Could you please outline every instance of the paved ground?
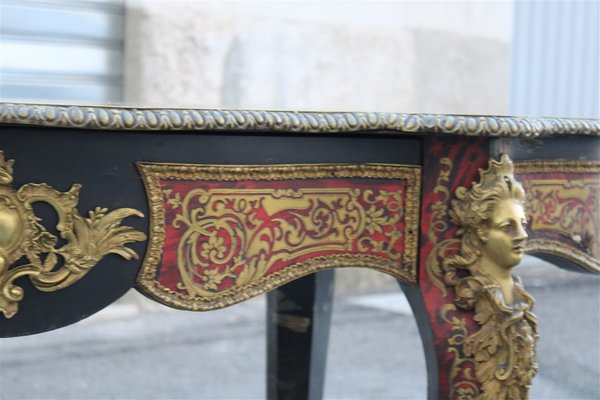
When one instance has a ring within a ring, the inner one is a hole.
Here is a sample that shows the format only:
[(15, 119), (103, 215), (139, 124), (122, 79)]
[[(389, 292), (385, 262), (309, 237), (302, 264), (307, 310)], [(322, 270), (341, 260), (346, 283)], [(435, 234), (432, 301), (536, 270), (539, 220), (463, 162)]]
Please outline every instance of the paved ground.
[[(136, 298), (134, 302), (123, 302), (73, 326), (39, 335), (0, 340), (0, 399), (252, 399), (265, 397), (265, 360), (264, 297), (222, 310), (206, 313), (190, 313), (173, 310)], [(328, 360), (325, 394), (326, 399), (424, 399), (426, 394), (425, 366), (416, 326), (402, 295), (395, 291), (382, 294), (344, 294), (336, 297)], [(533, 399), (599, 399), (600, 393), (600, 281), (597, 277), (563, 272), (547, 265), (537, 265), (521, 271), (529, 290), (536, 298), (542, 338), (539, 345), (540, 371), (531, 394)]]

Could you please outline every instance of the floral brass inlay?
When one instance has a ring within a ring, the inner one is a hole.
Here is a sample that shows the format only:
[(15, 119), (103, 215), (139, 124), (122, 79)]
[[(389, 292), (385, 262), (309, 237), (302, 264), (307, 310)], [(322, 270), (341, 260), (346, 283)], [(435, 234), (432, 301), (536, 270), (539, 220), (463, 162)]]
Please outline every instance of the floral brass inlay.
[[(132, 249), (125, 247), (127, 243), (145, 240), (145, 234), (137, 231), (130, 227), (120, 225), (123, 219), (130, 216), (144, 217), (142, 213), (133, 209), (125, 208), (116, 210), (109, 213), (107, 209), (99, 207), (89, 213), (87, 218), (80, 216), (76, 208), (81, 185), (75, 183), (68, 192), (60, 192), (45, 184), (25, 184), (18, 191), (11, 187), (14, 160), (6, 160), (3, 154), (0, 150), (0, 309), (6, 318), (10, 318), (18, 312), (18, 303), (23, 299), (24, 293), (22, 288), (13, 284), (16, 279), (23, 276), (28, 276), (35, 287), (43, 292), (53, 292), (71, 285), (80, 279), (105, 256), (110, 253), (117, 254), (128, 260), (139, 257)], [(66, 243), (56, 248), (59, 238), (48, 231), (34, 213), (32, 205), (37, 202), (44, 202), (49, 204), (57, 211), (58, 221), (56, 228)], [(13, 266), (23, 256), (27, 259), (27, 263)]]
[[(448, 218), (449, 212), (449, 207), (452, 197), (451, 191), (448, 187), (454, 164), (450, 158), (444, 157), (439, 160), (439, 171), (433, 193), (438, 199), (431, 205), (431, 216), (428, 226), (427, 239), (432, 246), (432, 250), (428, 257), (426, 271), (431, 282), (444, 296), (448, 295), (448, 287), (444, 279), (444, 261), (460, 249), (460, 239), (452, 237), (440, 240), (451, 228)], [(465, 355), (462, 347), (469, 332), (469, 328), (467, 322), (454, 304), (444, 304), (440, 307), (439, 315), (443, 321), (449, 324), (449, 332), (447, 342), (447, 350), (452, 356), (452, 364), (448, 372), (449, 382), (449, 399), (476, 399), (481, 393), (480, 387), (477, 383), (477, 379), (474, 375), (474, 360), (470, 357)]]
[(154, 296), (175, 307), (189, 309), (212, 309), (235, 303), (318, 269), (342, 266), (363, 266), (378, 269), (412, 283), (416, 280), (416, 241), (419, 200), (419, 167), (383, 165), (218, 166), (151, 164), (141, 163), (140, 168), (149, 192), (152, 214), (151, 247), (139, 278), (140, 284)]
[(516, 163), (515, 170), (527, 193), (527, 213), (530, 224), (531, 237), (527, 245), (527, 250), (531, 252), (541, 252), (560, 255), (569, 259), (593, 272), (600, 273), (600, 220), (598, 216), (600, 212), (600, 162), (570, 161), (535, 161)]

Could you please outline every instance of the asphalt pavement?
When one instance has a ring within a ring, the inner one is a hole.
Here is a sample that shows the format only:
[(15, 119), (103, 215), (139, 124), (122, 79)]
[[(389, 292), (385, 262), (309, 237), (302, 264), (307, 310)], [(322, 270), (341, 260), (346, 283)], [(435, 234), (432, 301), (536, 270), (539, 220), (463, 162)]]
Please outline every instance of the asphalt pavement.
[[(86, 320), (59, 330), (33, 336), (0, 340), (0, 399), (261, 399), (265, 398), (266, 343), (265, 336), (265, 296), (221, 310), (205, 313), (195, 313), (173, 310), (149, 301), (137, 293), (129, 293), (127, 301), (121, 301)], [(346, 293), (336, 294), (328, 355), (325, 391), (325, 399), (424, 399), (426, 395), (425, 363), (416, 325), (402, 292), (391, 287), (386, 287), (376, 293)], [(535, 297), (541, 337), (538, 348), (540, 372), (534, 381), (531, 399), (600, 399), (600, 277), (562, 271), (547, 264), (537, 262), (519, 269), (528, 289)]]

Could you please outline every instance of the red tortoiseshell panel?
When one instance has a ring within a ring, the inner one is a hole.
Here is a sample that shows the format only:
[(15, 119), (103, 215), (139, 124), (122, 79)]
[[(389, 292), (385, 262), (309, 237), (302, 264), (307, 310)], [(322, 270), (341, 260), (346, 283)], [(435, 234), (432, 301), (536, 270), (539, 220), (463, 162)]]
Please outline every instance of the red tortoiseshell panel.
[(478, 330), (478, 326), (473, 319), (473, 313), (458, 309), (454, 304), (454, 290), (443, 283), (443, 272), (442, 263), (448, 256), (458, 253), (457, 228), (451, 223), (448, 213), (456, 188), (460, 186), (468, 187), (478, 179), (478, 168), (486, 168), (489, 158), (486, 139), (477, 138), (440, 138), (430, 140), (426, 143), (423, 170), (423, 195), (421, 211), (421, 237), (419, 275), (419, 287), (424, 300), (432, 330), (438, 365), (439, 395), (441, 399), (451, 399), (474, 398), (480, 393), (480, 388), (474, 373), (474, 364), (472, 360), (463, 356), (462, 341), (468, 335)]
[(516, 163), (515, 168), (516, 175), (523, 185), (527, 196), (527, 212), (529, 224), (527, 250), (533, 253), (546, 253), (564, 257), (593, 272), (600, 273), (600, 191), (600, 162), (570, 161), (533, 161)]
[(250, 167), (152, 164), (139, 164), (150, 197), (152, 219), (151, 248), (140, 273), (139, 282), (143, 288), (162, 301), (177, 308), (194, 309), (213, 309), (238, 302), (320, 269), (347, 266), (361, 266), (381, 270), (410, 283), (416, 283), (416, 258), (420, 173), (420, 167), (384, 165), (254, 166)]

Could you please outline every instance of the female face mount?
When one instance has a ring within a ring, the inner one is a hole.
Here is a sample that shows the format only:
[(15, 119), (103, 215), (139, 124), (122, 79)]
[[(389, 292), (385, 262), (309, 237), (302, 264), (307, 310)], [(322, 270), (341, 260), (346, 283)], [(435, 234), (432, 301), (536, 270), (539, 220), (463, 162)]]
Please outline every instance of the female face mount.
[(491, 161), (488, 169), (481, 172), (480, 182), (473, 185), (471, 189), (459, 188), (456, 193), (457, 199), (453, 203), (453, 208), (451, 214), (453, 222), (462, 228), (463, 234), (460, 261), (457, 266), (470, 269), (474, 272), (480, 271), (496, 277), (504, 276), (515, 266), (520, 262), (524, 254), (524, 247), (527, 236), (525, 231), (526, 219), (524, 208), (525, 193), (521, 185), (514, 179), (512, 162), (504, 155), (499, 162)]
[(461, 188), (457, 189), (451, 216), (460, 229), (462, 236), (460, 253), (449, 259), (451, 268), (469, 269), (472, 274), (465, 276), (450, 273), (456, 294), (455, 301), (460, 308), (474, 311), (473, 319), (480, 325), (480, 329), (468, 335), (464, 340), (462, 348), (466, 356), (472, 358), (475, 364), (475, 374), (481, 386), (482, 394), (477, 398), (494, 399), (525, 399), (533, 377), (537, 371), (535, 360), (535, 345), (537, 338), (536, 318), (532, 313), (534, 300), (511, 275), (511, 269), (520, 262), (524, 254), (524, 246), (527, 235), (524, 228), (526, 221), (524, 209), (524, 191), (513, 175), (513, 167), (508, 157), (503, 156), (499, 162), (491, 161), (487, 170), (480, 173), (480, 182), (473, 184), (472, 189)]
[(506, 269), (510, 269), (517, 265), (521, 260), (525, 251), (524, 245), (528, 235), (525, 231), (526, 219), (523, 205), (515, 199), (507, 198), (498, 202), (489, 221), (487, 230), (483, 230), (479, 233), (479, 237), (482, 243), (481, 248), (481, 267), (485, 270), (485, 266), (493, 263), (499, 268)]

